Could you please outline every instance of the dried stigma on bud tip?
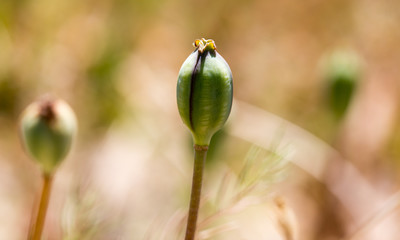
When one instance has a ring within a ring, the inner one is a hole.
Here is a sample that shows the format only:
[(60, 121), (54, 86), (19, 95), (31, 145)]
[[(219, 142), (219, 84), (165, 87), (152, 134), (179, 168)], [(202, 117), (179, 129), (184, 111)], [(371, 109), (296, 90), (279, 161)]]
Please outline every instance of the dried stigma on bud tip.
[(230, 113), (232, 104), (233, 94), (232, 74), (228, 64), (216, 50), (216, 46), (213, 40), (209, 39), (203, 39), (195, 41), (193, 45), (197, 48), (184, 62), (179, 72), (177, 88), (177, 100), (179, 112), (182, 119), (185, 124), (191, 130), (195, 144), (204, 146), (209, 145), (211, 138), (215, 132), (221, 129), (225, 123)]
[(68, 153), (71, 147), (72, 141), (77, 130), (77, 124), (75, 115), (73, 111), (66, 102), (56, 99), (44, 98), (29, 105), (22, 114), (20, 122), (21, 137), (24, 146), (28, 153), (39, 163), (42, 170), (45, 174), (51, 174)]

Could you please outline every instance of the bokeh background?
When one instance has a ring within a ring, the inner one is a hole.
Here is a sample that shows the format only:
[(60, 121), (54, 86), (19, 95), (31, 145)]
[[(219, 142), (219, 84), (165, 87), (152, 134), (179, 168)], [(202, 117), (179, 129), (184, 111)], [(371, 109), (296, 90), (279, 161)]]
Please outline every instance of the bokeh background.
[(375, 239), (396, 240), (400, 234), (399, 223), (400, 121), (399, 115), (400, 17), (400, 2), (395, 0), (307, 0), (299, 1), (245, 0), (194, 1), (172, 0), (74, 0), (62, 1), (40, 0), (0, 0), (0, 240), (26, 239), (42, 183), (39, 169), (23, 150), (18, 137), (18, 119), (21, 112), (28, 104), (46, 93), (65, 99), (76, 112), (79, 123), (79, 132), (72, 152), (57, 171), (45, 231), (45, 239), (180, 239), (189, 198), (192, 168), (192, 143), (190, 133), (180, 120), (176, 105), (176, 82), (180, 65), (193, 50), (192, 41), (202, 37), (214, 39), (220, 53), (230, 65), (234, 78), (234, 104), (231, 116), (226, 126), (213, 140), (208, 158), (198, 239), (297, 239), (301, 240), (342, 239)]

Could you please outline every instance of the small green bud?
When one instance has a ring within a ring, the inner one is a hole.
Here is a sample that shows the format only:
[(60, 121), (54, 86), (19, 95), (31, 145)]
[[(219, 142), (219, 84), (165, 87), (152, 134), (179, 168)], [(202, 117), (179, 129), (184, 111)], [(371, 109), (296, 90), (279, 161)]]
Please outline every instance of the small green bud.
[(22, 114), (20, 124), (21, 136), (24, 147), (34, 160), (38, 162), (42, 170), (46, 174), (51, 174), (68, 153), (71, 147), (72, 141), (77, 131), (77, 121), (74, 113), (67, 103), (62, 100), (56, 99), (44, 98), (29, 105)]
[(232, 74), (228, 64), (216, 50), (216, 46), (213, 40), (208, 40), (204, 39), (194, 41), (195, 51), (186, 59), (181, 68), (179, 73), (177, 87), (177, 102), (180, 115), (184, 123), (191, 130), (195, 145), (205, 146), (209, 145), (211, 139), (215, 132), (221, 129), (225, 123), (230, 113), (232, 105), (233, 93)]
[(340, 50), (336, 50), (325, 58), (323, 63), (324, 71), (324, 78), (326, 79), (328, 86), (328, 90), (327, 95), (331, 109), (337, 118), (340, 119), (344, 116), (353, 97), (355, 91), (357, 87), (361, 74), (360, 59), (354, 52), (350, 51)]

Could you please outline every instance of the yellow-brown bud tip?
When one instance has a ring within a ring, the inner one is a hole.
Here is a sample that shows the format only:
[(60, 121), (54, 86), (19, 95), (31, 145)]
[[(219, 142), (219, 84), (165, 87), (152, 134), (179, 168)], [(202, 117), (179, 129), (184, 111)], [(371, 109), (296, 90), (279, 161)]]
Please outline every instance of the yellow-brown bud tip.
[(200, 39), (196, 39), (194, 43), (193, 44), (194, 47), (197, 48), (200, 53), (202, 53), (207, 50), (216, 50), (216, 46), (214, 40), (210, 39), (207, 39), (204, 38)]

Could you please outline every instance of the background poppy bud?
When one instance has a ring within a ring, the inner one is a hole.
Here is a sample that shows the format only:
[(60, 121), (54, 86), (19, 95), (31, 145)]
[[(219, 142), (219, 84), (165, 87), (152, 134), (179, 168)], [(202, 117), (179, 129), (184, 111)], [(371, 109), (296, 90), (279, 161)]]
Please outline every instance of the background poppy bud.
[(359, 57), (354, 51), (337, 50), (332, 53), (323, 59), (324, 75), (327, 85), (327, 95), (330, 109), (331, 109), (337, 119), (341, 119), (345, 115), (357, 88), (359, 80), (361, 77), (361, 66)]
[(232, 74), (228, 64), (216, 50), (215, 42), (212, 40), (203, 39), (195, 41), (194, 45), (196, 49), (186, 60), (181, 67), (178, 78), (177, 91), (177, 100), (179, 112), (182, 119), (185, 124), (191, 130), (195, 144), (204, 146), (209, 145), (211, 138), (215, 132), (221, 129), (225, 123), (230, 113), (232, 104), (233, 95)]
[(70, 150), (73, 138), (77, 130), (77, 124), (75, 114), (68, 104), (62, 100), (58, 99), (43, 98), (29, 105), (22, 114), (20, 122), (21, 136), (23, 144), (28, 153), (40, 164), (42, 171), (46, 174), (51, 174), (53, 171), (66, 156)]

